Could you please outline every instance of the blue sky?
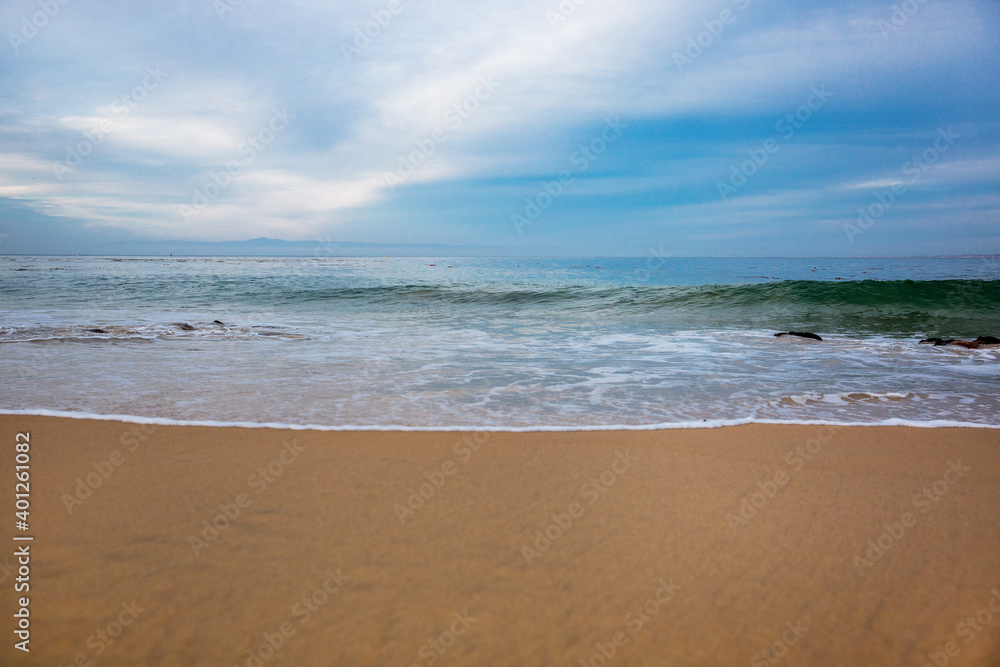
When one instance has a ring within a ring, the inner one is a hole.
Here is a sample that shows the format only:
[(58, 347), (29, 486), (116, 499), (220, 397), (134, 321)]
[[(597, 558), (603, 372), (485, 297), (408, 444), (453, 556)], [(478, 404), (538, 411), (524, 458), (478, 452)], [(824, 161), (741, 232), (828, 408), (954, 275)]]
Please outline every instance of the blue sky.
[(221, 241), (266, 237), (294, 240), (472, 245), (526, 254), (575, 255), (621, 254), (826, 256), (1000, 253), (1000, 4), (994, 1), (818, 2), (619, 0), (428, 2), (397, 0), (349, 3), (212, 0), (147, 3), (68, 0), (13, 0), (0, 13), (0, 252), (93, 252), (106, 242), (140, 238)]

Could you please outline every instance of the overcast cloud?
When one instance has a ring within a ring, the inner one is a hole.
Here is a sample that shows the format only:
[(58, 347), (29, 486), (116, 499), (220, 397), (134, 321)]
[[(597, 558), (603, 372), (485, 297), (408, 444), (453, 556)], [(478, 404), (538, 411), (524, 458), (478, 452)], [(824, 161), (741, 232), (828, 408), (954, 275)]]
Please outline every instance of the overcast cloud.
[(991, 1), (821, 2), (785, 3), (751, 0), (706, 3), (626, 0), (332, 3), (266, 0), (213, 0), (149, 3), (17, 0), (4, 4), (0, 21), (0, 208), (0, 252), (87, 252), (98, 242), (125, 238), (238, 240), (256, 237), (496, 246), (533, 253), (541, 247), (562, 254), (646, 254), (652, 246), (679, 255), (866, 255), (1000, 253), (1000, 4)]

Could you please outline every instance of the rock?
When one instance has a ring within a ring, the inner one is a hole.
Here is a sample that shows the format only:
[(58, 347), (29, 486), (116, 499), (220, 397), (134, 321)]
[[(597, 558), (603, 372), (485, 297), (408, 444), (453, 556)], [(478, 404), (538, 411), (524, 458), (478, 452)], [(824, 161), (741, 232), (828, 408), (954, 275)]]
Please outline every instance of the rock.
[(945, 345), (952, 343), (954, 339), (929, 338), (919, 341), (920, 344), (931, 344), (936, 346), (940, 346)]
[(214, 320), (213, 323), (221, 326), (225, 326), (223, 322), (219, 320)]
[(94, 333), (102, 333), (100, 334), (108, 333), (105, 329), (99, 328), (92, 328), (87, 330)]
[(783, 332), (774, 334), (775, 337), (794, 336), (820, 341), (824, 340), (818, 335), (813, 333), (805, 332), (791, 332)]
[(981, 336), (973, 341), (969, 341), (953, 339), (930, 338), (919, 341), (920, 344), (931, 344), (937, 346), (946, 346), (946, 345), (963, 347), (969, 349), (1000, 347), (1000, 339), (992, 336)]
[(175, 323), (171, 326), (174, 326), (184, 331), (192, 331), (197, 330), (192, 325), (185, 323)]

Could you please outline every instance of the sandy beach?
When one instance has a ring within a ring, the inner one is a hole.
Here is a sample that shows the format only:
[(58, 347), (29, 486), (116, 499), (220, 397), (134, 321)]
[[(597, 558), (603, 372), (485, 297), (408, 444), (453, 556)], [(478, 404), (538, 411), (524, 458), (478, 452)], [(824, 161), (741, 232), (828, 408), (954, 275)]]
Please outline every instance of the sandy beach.
[[(332, 432), (176, 426), (0, 415), (0, 469), (7, 480), (8, 517), (0, 593), (6, 627), (0, 662), (11, 665), (736, 665), (1000, 665), (1000, 430), (754, 425), (698, 430), (530, 433)], [(30, 655), (15, 649), (11, 618), (17, 606), (15, 535), (30, 535)], [(15, 441), (18, 432), (30, 433), (30, 529), (14, 529)]]

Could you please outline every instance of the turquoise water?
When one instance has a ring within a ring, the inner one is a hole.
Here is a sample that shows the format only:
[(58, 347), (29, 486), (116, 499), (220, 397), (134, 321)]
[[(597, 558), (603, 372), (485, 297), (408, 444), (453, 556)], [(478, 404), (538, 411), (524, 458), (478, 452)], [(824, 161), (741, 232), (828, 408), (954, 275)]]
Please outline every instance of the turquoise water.
[[(968, 350), (917, 345), (919, 338), (1000, 335), (1000, 261), (993, 259), (744, 259), (616, 258), (565, 259), (399, 258), (119, 258), (0, 256), (0, 410), (49, 410), (176, 419), (349, 426), (463, 427), (630, 426), (723, 420), (822, 420), (872, 424), (892, 419), (1000, 424), (1000, 349)], [(774, 337), (773, 332), (790, 330), (818, 332), (824, 342)]]

